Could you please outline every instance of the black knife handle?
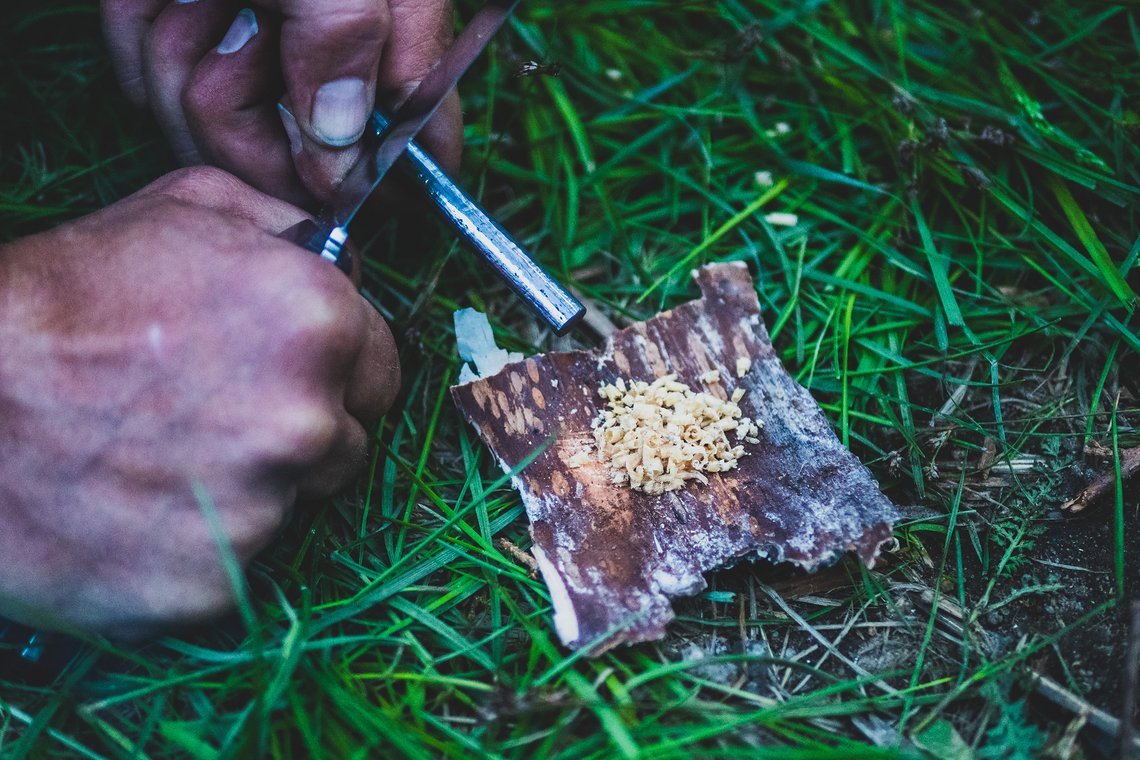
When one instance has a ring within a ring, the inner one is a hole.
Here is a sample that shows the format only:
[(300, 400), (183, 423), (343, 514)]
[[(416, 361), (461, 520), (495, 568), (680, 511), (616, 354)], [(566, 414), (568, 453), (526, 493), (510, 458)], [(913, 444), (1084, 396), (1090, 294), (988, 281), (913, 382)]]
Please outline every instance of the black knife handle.
[(278, 237), (290, 241), (332, 263), (347, 275), (352, 275), (352, 259), (350, 248), (346, 243), (348, 238), (347, 231), (343, 226), (338, 226), (310, 219), (306, 219), (281, 233)]
[(0, 679), (38, 685), (45, 685), (54, 681), (81, 650), (82, 642), (60, 633), (42, 631), (0, 617)]

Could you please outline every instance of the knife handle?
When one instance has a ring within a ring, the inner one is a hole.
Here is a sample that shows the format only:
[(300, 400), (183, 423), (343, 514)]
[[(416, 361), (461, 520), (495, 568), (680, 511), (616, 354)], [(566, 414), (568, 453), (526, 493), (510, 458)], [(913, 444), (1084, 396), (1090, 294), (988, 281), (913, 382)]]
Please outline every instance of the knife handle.
[(346, 245), (348, 238), (346, 227), (326, 223), (319, 220), (306, 219), (280, 233), (278, 237), (289, 241), (311, 252), (315, 253), (336, 266), (347, 275), (351, 275), (353, 265), (350, 247)]
[[(527, 253), (500, 225), (443, 170), (427, 152), (412, 142), (395, 166), (421, 186), (437, 212), (458, 234), (476, 254), (483, 258), (518, 296), (558, 335), (563, 335), (585, 315), (585, 308), (541, 267)], [(373, 117), (382, 124), (384, 120), (377, 114)]]
[(0, 679), (35, 685), (47, 685), (53, 681), (82, 649), (81, 641), (58, 633), (41, 631), (0, 617)]

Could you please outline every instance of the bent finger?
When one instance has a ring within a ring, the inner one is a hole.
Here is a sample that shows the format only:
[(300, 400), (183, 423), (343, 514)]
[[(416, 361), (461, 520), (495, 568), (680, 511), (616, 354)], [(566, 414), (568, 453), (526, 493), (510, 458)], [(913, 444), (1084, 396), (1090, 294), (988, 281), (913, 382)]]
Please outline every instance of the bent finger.
[(391, 408), (400, 390), (401, 370), (397, 348), (390, 327), (380, 314), (361, 295), (359, 304), (365, 312), (363, 345), (349, 373), (345, 393), (345, 407), (349, 414), (366, 425), (377, 421)]
[(357, 144), (366, 127), (374, 105), (378, 66), (390, 29), (387, 0), (268, 0), (265, 4), (281, 12), (283, 19), (281, 31), (281, 57), (287, 104), (295, 118), (304, 144), (305, 162), (299, 162), (305, 184), (319, 197), (325, 198), (339, 181), (354, 155), (344, 149)]
[(147, 94), (143, 70), (143, 47), (148, 29), (167, 4), (168, 0), (101, 0), (101, 15), (104, 34), (120, 86), (130, 101), (140, 107), (147, 104)]
[(198, 0), (191, 3), (172, 3), (164, 9), (149, 28), (143, 48), (143, 72), (149, 102), (155, 115), (179, 161), (185, 165), (200, 163), (202, 159), (187, 123), (182, 104), (182, 95), (196, 66), (209, 51), (222, 40), (229, 23), (230, 5), (226, 0)]
[(296, 173), (289, 139), (277, 111), (276, 101), (280, 85), (275, 66), (277, 58), (276, 35), (272, 20), (248, 8), (238, 13), (221, 44), (202, 59), (193, 72), (182, 97), (185, 115), (196, 144), (206, 160), (233, 173), (257, 189), (300, 205), (310, 205), (314, 200), (304, 189)]
[(329, 451), (303, 474), (298, 484), (298, 496), (303, 499), (318, 499), (332, 496), (345, 490), (360, 472), (367, 462), (368, 450), (368, 434), (364, 427), (355, 419), (346, 414), (340, 420), (336, 441)]

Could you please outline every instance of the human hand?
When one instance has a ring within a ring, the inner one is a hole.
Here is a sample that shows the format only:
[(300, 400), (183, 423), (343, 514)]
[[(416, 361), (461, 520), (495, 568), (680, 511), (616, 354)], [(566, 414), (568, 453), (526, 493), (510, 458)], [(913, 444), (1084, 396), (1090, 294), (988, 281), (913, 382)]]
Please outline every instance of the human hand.
[(218, 169), (178, 171), (104, 211), (0, 249), (0, 615), (47, 628), (73, 626), (114, 636), (139, 637), (165, 625), (205, 620), (229, 609), (234, 599), (197, 492), (215, 507), (224, 535), (243, 565), (270, 543), (297, 497), (322, 497), (342, 489), (366, 460), (366, 423), (386, 411), (399, 387), (399, 364), (390, 330), (340, 270), (273, 235), (304, 218), (296, 208), (256, 192)]
[[(102, 0), (104, 30), (119, 76), (130, 100), (152, 108), (181, 161), (188, 165), (206, 162), (224, 168), (262, 191), (300, 205), (326, 200), (359, 154), (359, 142), (377, 94), (389, 106), (403, 101), (435, 63), (452, 38), (451, 0), (252, 0), (254, 7), (244, 9), (234, 0)], [(421, 134), (420, 141), (445, 168), (457, 167), (462, 137), (459, 97), (453, 92)]]

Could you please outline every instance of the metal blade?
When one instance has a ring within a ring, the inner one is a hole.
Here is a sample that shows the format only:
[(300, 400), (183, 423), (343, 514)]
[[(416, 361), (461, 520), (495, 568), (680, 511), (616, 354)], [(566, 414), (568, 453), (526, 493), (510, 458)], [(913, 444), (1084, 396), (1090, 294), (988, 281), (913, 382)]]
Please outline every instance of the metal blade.
[(378, 134), (369, 127), (362, 139), (362, 155), (349, 171), (335, 192), (333, 200), (320, 216), (332, 224), (341, 227), (347, 226), (415, 136), (426, 124), (463, 75), (507, 20), (519, 0), (490, 0), (476, 14), (412, 94), (391, 117), (386, 128)]

